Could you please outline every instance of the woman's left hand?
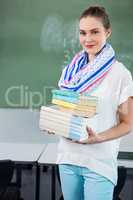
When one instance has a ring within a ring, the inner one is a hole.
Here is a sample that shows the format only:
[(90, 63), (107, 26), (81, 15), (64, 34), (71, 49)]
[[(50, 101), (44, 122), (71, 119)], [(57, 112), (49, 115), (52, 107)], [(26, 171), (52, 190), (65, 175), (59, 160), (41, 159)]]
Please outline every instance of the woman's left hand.
[(88, 139), (84, 141), (80, 142), (76, 142), (78, 143), (83, 144), (92, 144), (99, 143), (100, 142), (100, 138), (98, 133), (97, 135), (90, 127), (86, 127), (86, 128), (88, 135)]

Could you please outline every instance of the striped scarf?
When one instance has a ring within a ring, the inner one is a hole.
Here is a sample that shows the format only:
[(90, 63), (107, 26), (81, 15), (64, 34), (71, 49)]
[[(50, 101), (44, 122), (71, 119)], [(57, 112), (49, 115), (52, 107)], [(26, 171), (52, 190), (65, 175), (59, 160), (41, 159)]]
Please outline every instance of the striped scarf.
[(60, 89), (74, 91), (78, 91), (76, 92), (82, 93), (87, 91), (87, 93), (91, 93), (92, 92), (99, 86), (102, 81), (106, 76), (110, 70), (115, 60), (115, 53), (113, 49), (110, 44), (107, 43), (102, 49), (95, 57), (93, 61), (88, 63), (88, 56), (86, 52), (84, 50), (76, 54), (72, 60), (70, 64), (69, 64), (64, 68), (60, 79), (58, 84)]

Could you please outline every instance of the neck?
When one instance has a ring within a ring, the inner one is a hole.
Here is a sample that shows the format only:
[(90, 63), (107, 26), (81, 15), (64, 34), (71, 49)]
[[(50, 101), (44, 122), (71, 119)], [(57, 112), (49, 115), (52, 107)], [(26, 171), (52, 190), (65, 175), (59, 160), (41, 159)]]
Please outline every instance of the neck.
[(102, 48), (95, 54), (90, 55), (92, 54), (88, 54), (89, 62), (93, 61), (95, 57), (96, 56), (101, 53), (101, 52), (104, 48), (106, 45), (105, 43)]
[(89, 62), (93, 61), (95, 57), (95, 55), (90, 55), (92, 54), (88, 55), (89, 59)]

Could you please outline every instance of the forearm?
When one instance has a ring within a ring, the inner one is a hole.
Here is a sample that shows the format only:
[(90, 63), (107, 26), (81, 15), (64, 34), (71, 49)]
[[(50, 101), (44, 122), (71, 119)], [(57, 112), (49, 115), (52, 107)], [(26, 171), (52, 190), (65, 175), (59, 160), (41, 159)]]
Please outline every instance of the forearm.
[(129, 132), (131, 131), (131, 129), (127, 123), (123, 122), (121, 122), (121, 123), (115, 126), (114, 127), (107, 130), (99, 134), (99, 142), (103, 142), (115, 139), (125, 135)]

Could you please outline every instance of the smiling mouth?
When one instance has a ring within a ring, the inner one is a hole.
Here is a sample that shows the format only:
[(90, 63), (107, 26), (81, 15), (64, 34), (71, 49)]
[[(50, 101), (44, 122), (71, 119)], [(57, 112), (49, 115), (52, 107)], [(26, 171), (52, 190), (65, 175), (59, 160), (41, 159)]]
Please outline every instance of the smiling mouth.
[(93, 45), (85, 45), (86, 48), (93, 48), (95, 46)]

